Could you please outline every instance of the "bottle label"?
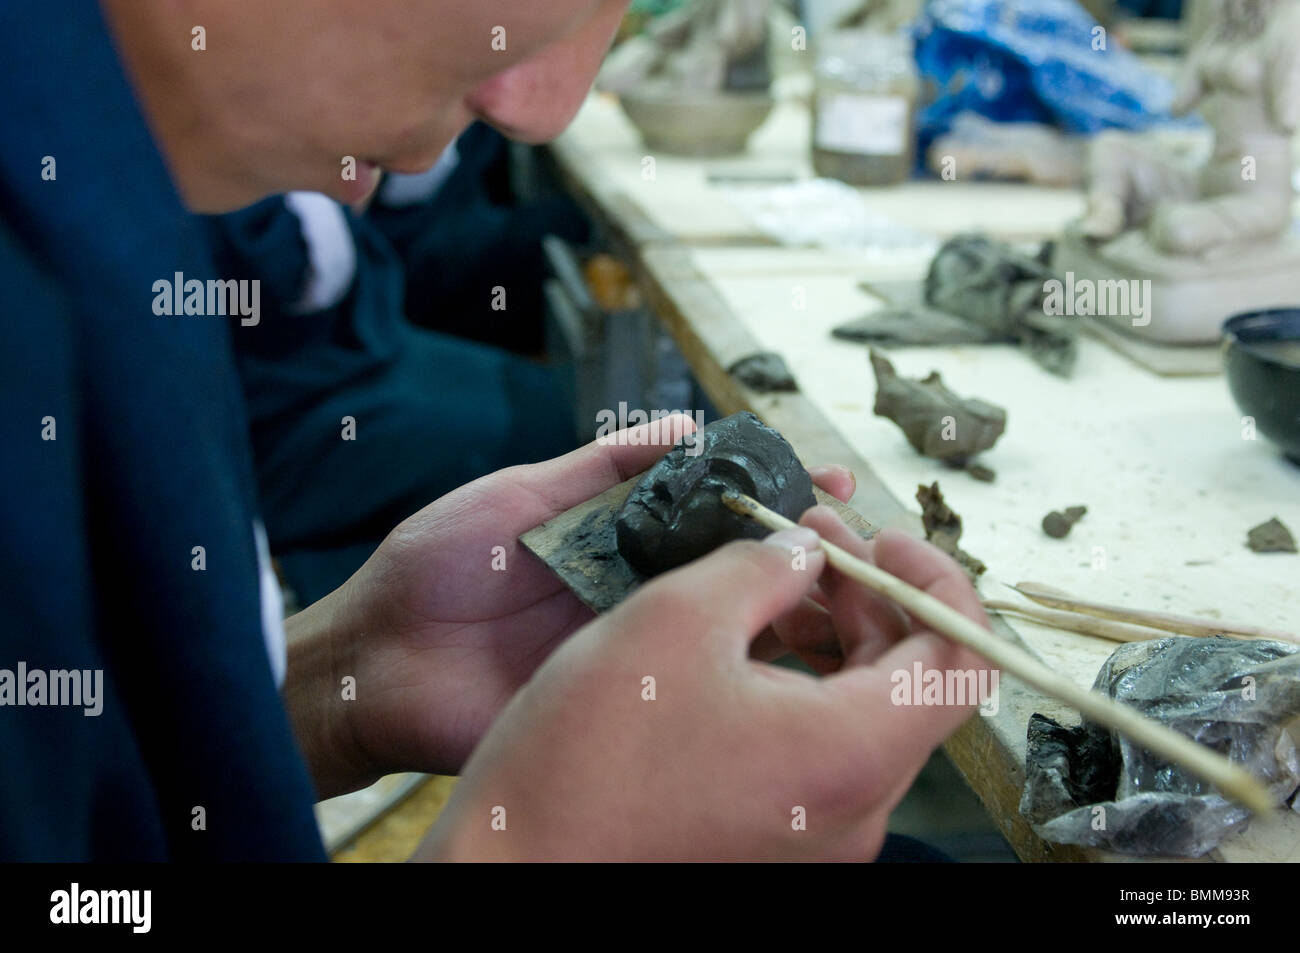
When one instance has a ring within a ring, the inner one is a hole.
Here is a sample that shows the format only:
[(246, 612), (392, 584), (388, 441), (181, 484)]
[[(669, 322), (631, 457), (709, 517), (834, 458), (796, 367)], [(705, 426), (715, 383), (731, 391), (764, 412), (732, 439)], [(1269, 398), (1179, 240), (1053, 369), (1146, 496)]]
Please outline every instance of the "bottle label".
[(907, 150), (909, 99), (899, 96), (841, 93), (824, 93), (819, 96), (814, 140), (816, 148), (837, 152), (864, 155), (901, 155)]

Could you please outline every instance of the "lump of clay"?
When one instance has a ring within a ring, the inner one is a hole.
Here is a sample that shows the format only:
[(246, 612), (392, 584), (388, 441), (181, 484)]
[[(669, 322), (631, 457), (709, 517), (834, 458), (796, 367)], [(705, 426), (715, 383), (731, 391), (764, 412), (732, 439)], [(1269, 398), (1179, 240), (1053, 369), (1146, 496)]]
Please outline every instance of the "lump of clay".
[(936, 371), (920, 381), (900, 377), (889, 360), (873, 349), (870, 356), (877, 383), (874, 412), (893, 421), (902, 429), (910, 444), (923, 455), (960, 465), (976, 454), (993, 446), (1005, 430), (1007, 413), (1001, 408), (978, 399), (963, 399), (948, 389)]
[(732, 490), (748, 495), (765, 506), (795, 521), (816, 502), (810, 477), (787, 441), (776, 431), (762, 423), (753, 413), (744, 412), (719, 420), (682, 441), (642, 478), (630, 493), (615, 519), (618, 551), (635, 570), (649, 577), (692, 561), (729, 541), (741, 538), (761, 538), (769, 532), (759, 524), (728, 509), (721, 501), (722, 492)]
[(988, 569), (984, 563), (960, 548), (958, 544), (963, 531), (961, 517), (947, 505), (937, 481), (930, 486), (919, 485), (915, 497), (922, 507), (922, 519), (927, 541), (954, 558), (973, 582)]
[(1050, 314), (1045, 304), (1047, 282), (1057, 277), (1046, 265), (1052, 249), (1045, 245), (1036, 256), (1024, 255), (1008, 245), (990, 240), (986, 235), (956, 235), (938, 250), (925, 280), (925, 301), (931, 308), (958, 316), (988, 331), (996, 339), (1016, 341), (1036, 361), (1051, 373), (1069, 377), (1076, 361), (1079, 323), (1068, 317)]
[(1294, 538), (1287, 527), (1276, 517), (1249, 529), (1247, 545), (1253, 552), (1260, 553), (1276, 552), (1297, 553), (1297, 547)]
[(1071, 506), (1062, 511), (1051, 511), (1042, 520), (1043, 531), (1050, 537), (1060, 539), (1065, 537), (1076, 523), (1086, 514), (1086, 506)]
[(794, 392), (799, 390), (796, 380), (781, 355), (773, 352), (759, 352), (738, 360), (728, 369), (729, 373), (751, 389), (761, 393), (776, 392)]

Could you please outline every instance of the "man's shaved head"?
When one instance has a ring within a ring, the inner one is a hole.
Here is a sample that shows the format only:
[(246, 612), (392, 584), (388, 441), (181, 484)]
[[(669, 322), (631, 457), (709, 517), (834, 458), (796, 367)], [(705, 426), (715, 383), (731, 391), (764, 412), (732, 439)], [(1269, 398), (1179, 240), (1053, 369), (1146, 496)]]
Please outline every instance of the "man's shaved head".
[(184, 198), (194, 210), (212, 212), (241, 207), (265, 195), (296, 189), (317, 190), (346, 201), (356, 200), (377, 180), (378, 168), (410, 173), (427, 169), (470, 122), (481, 118), (515, 139), (537, 143), (557, 136), (577, 111), (629, 1), (617, 0), (331, 0), (101, 0), (153, 129)]

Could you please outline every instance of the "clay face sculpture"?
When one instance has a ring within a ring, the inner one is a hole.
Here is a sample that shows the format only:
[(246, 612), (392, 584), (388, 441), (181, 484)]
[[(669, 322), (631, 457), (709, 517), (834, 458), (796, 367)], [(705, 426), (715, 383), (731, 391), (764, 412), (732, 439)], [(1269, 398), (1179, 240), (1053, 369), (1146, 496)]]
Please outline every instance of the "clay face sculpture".
[(741, 492), (794, 521), (815, 503), (811, 479), (786, 439), (748, 412), (726, 417), (698, 431), (693, 446), (685, 440), (667, 454), (631, 492), (616, 517), (616, 537), (619, 552), (635, 570), (648, 577), (685, 564), (736, 538), (762, 538), (769, 531), (722, 505), (721, 494), (728, 489)]

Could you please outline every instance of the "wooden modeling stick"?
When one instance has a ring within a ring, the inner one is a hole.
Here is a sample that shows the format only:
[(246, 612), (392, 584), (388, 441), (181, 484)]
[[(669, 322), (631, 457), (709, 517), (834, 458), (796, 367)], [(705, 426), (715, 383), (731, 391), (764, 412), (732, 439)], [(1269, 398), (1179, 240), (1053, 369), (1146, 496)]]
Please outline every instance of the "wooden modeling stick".
[[(1083, 688), (997, 636), (943, 602), (824, 540), (820, 543), (830, 565), (866, 587), (889, 598), (937, 632), (972, 649), (1004, 671), (1009, 672), (1040, 691), (1075, 708), (1096, 723), (1112, 729), (1217, 787), (1224, 795), (1258, 812), (1269, 812), (1275, 807), (1274, 799), (1257, 779), (1219, 754), (1105, 696)], [(772, 511), (742, 493), (726, 492), (721, 496), (726, 506), (773, 530), (795, 528), (797, 524)]]

